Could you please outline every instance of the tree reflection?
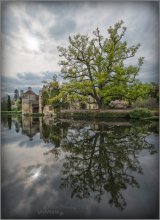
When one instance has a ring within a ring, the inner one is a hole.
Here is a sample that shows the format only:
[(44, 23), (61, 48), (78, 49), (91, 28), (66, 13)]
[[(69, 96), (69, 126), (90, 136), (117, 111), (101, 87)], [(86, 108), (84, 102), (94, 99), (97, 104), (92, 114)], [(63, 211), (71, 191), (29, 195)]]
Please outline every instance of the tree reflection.
[(8, 126), (9, 130), (11, 130), (12, 124), (12, 118), (8, 116)]
[(81, 129), (77, 128), (69, 130), (65, 141), (65, 145), (63, 145), (63, 149), (71, 154), (67, 154), (64, 161), (62, 174), (63, 174), (61, 187), (71, 187), (72, 191), (71, 197), (77, 197), (80, 199), (94, 197), (99, 203), (101, 200), (103, 195), (107, 192), (110, 196), (109, 201), (110, 205), (115, 205), (115, 207), (122, 209), (126, 206), (126, 202), (123, 196), (123, 190), (127, 189), (128, 186), (139, 187), (138, 183), (135, 178), (134, 173), (142, 174), (143, 172), (138, 157), (139, 152), (144, 149), (149, 150), (150, 153), (155, 153), (154, 146), (146, 141), (146, 137), (148, 134), (148, 126), (139, 127), (135, 126), (126, 127), (116, 126), (111, 127), (104, 124), (94, 124), (85, 126)]
[[(61, 143), (61, 141), (66, 135), (68, 130), (69, 124), (67, 123), (63, 123), (62, 125), (62, 122), (58, 120), (55, 119), (51, 124), (49, 123), (46, 122), (48, 121), (43, 120), (42, 127), (42, 132), (41, 137), (44, 141), (46, 143), (52, 143), (56, 148), (60, 147)], [(51, 151), (49, 152), (55, 152), (53, 151), (55, 150)]]

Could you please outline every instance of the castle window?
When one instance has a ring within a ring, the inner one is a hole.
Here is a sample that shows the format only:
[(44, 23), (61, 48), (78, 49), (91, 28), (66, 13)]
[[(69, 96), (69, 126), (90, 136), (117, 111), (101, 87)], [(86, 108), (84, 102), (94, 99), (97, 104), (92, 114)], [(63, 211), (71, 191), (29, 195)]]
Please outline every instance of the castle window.
[(49, 106), (49, 110), (52, 110), (52, 106)]

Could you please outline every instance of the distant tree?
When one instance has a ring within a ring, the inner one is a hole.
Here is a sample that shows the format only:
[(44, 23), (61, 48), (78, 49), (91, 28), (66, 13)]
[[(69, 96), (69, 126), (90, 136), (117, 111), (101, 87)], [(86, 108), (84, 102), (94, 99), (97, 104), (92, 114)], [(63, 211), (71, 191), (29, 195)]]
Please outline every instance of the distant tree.
[(19, 93), (18, 89), (15, 89), (14, 92), (14, 100), (17, 101), (15, 100), (19, 99)]
[(7, 105), (7, 110), (10, 111), (11, 111), (11, 100), (9, 95), (8, 94)]
[[(128, 46), (126, 41), (121, 41), (126, 31), (126, 27), (122, 26), (124, 22), (120, 21), (113, 26), (108, 28), (108, 36), (109, 37), (105, 38), (100, 34), (100, 30), (97, 28), (93, 33), (95, 37), (91, 39), (86, 35), (82, 35), (78, 34), (72, 37), (69, 37), (69, 46), (66, 48), (58, 47), (58, 49), (62, 58), (59, 63), (62, 66), (61, 71), (63, 75), (64, 79), (68, 79), (68, 82), (64, 88), (66, 94), (72, 98), (89, 101), (89, 97), (92, 97), (95, 101), (100, 109), (101, 109), (112, 100), (117, 99), (125, 99), (131, 101), (131, 94), (134, 94), (134, 100), (144, 95), (144, 94), (147, 89), (143, 90), (144, 87), (140, 81), (136, 80), (138, 74), (143, 63), (144, 57), (138, 58), (137, 65), (127, 65), (126, 61), (130, 58), (135, 56), (140, 46), (140, 44)], [(137, 86), (142, 92), (137, 92)]]
[(151, 97), (156, 99), (157, 103), (159, 102), (159, 85), (153, 82), (152, 81), (151, 86), (150, 95)]
[(7, 111), (7, 102), (6, 98), (2, 98), (4, 99), (1, 99), (1, 110), (3, 111)]

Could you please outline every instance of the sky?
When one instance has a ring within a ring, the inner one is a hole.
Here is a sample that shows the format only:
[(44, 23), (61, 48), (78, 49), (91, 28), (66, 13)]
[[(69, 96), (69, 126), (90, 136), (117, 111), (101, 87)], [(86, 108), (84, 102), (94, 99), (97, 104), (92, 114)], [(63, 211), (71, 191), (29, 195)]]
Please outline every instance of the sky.
[[(62, 46), (67, 47), (68, 43), (68, 37), (78, 33), (83, 34), (88, 34), (88, 36), (93, 37), (92, 33), (98, 26), (102, 35), (107, 37), (107, 30), (109, 26), (113, 26), (116, 22), (123, 20), (127, 29), (124, 40), (127, 40), (129, 46), (140, 43), (141, 46), (135, 58), (141, 56), (145, 56), (145, 61), (138, 78), (144, 82), (158, 82), (158, 46), (159, 48), (158, 36), (159, 32), (158, 27), (158, 2), (105, 2), (101, 1), (93, 2), (53, 2), (44, 1), (40, 2), (2, 2), (2, 24), (1, 28), (2, 34), (2, 84), (1, 89), (3, 95), (13, 95), (14, 89), (26, 90), (30, 85), (34, 91), (38, 93), (43, 84), (42, 81), (45, 80), (50, 81), (55, 73), (58, 75), (58, 80), (62, 81), (60, 70), (62, 70), (58, 64), (60, 59), (57, 46)], [(133, 64), (136, 60), (132, 60)]]

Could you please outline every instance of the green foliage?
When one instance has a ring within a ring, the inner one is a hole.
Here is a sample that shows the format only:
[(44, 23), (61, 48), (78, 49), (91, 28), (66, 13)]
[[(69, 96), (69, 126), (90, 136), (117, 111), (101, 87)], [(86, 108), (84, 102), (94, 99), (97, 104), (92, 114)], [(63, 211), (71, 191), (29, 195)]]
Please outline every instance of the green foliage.
[(67, 108), (68, 106), (68, 104), (65, 93), (65, 89), (60, 89), (60, 86), (58, 82), (56, 81), (57, 77), (55, 76), (54, 76), (52, 81), (49, 83), (45, 82), (48, 84), (45, 88), (45, 90), (42, 90), (42, 104), (43, 106), (47, 105), (51, 105), (55, 108), (53, 109), (57, 109), (57, 110), (61, 108), (61, 107), (63, 108)]
[(56, 80), (56, 76), (54, 76), (53, 79), (53, 81), (49, 82), (51, 83), (45, 82), (49, 85), (45, 86), (45, 88), (46, 89), (42, 90), (42, 104), (43, 106), (51, 104), (57, 105), (56, 104), (55, 102), (53, 103), (50, 102), (50, 99), (54, 97), (58, 96), (60, 88), (59, 89), (59, 84)]
[(49, 95), (47, 91), (43, 91), (42, 94), (42, 105), (44, 106), (49, 104), (48, 99), (49, 101)]
[(153, 82), (149, 85), (151, 85), (150, 96), (151, 98), (155, 98), (158, 104), (159, 102), (159, 85)]
[(17, 114), (15, 115), (20, 114), (20, 116), (22, 112), (20, 111), (1, 111), (1, 114), (4, 115), (14, 115)]
[[(119, 99), (125, 99), (131, 102), (145, 95), (146, 91), (144, 87), (139, 81), (135, 81), (137, 76), (143, 63), (144, 58), (140, 57), (137, 61), (137, 65), (129, 65), (127, 66), (125, 61), (130, 58), (135, 56), (140, 46), (140, 44), (135, 45), (128, 47), (127, 42), (122, 40), (126, 30), (126, 27), (123, 27), (123, 21), (120, 21), (113, 26), (108, 28), (108, 36), (109, 37), (105, 38), (100, 34), (100, 30), (97, 28), (93, 33), (94, 37), (91, 39), (87, 36), (78, 34), (72, 37), (69, 37), (69, 43), (68, 48), (58, 47), (58, 49), (62, 58), (59, 63), (62, 66), (61, 71), (63, 75), (64, 79), (68, 79), (68, 86), (65, 87), (65, 90), (69, 90), (67, 95), (68, 99), (81, 99), (83, 96), (87, 101), (87, 97), (92, 97), (101, 109), (112, 100)], [(139, 90), (137, 92), (137, 86)]]
[(5, 99), (1, 100), (1, 111), (7, 111), (7, 101), (8, 100)]
[(15, 101), (16, 109), (18, 111), (20, 111), (22, 108), (22, 99), (20, 98)]
[(152, 112), (148, 109), (144, 108), (137, 108), (133, 110), (129, 113), (130, 117), (130, 118), (134, 119), (143, 118), (152, 117), (153, 116)]

